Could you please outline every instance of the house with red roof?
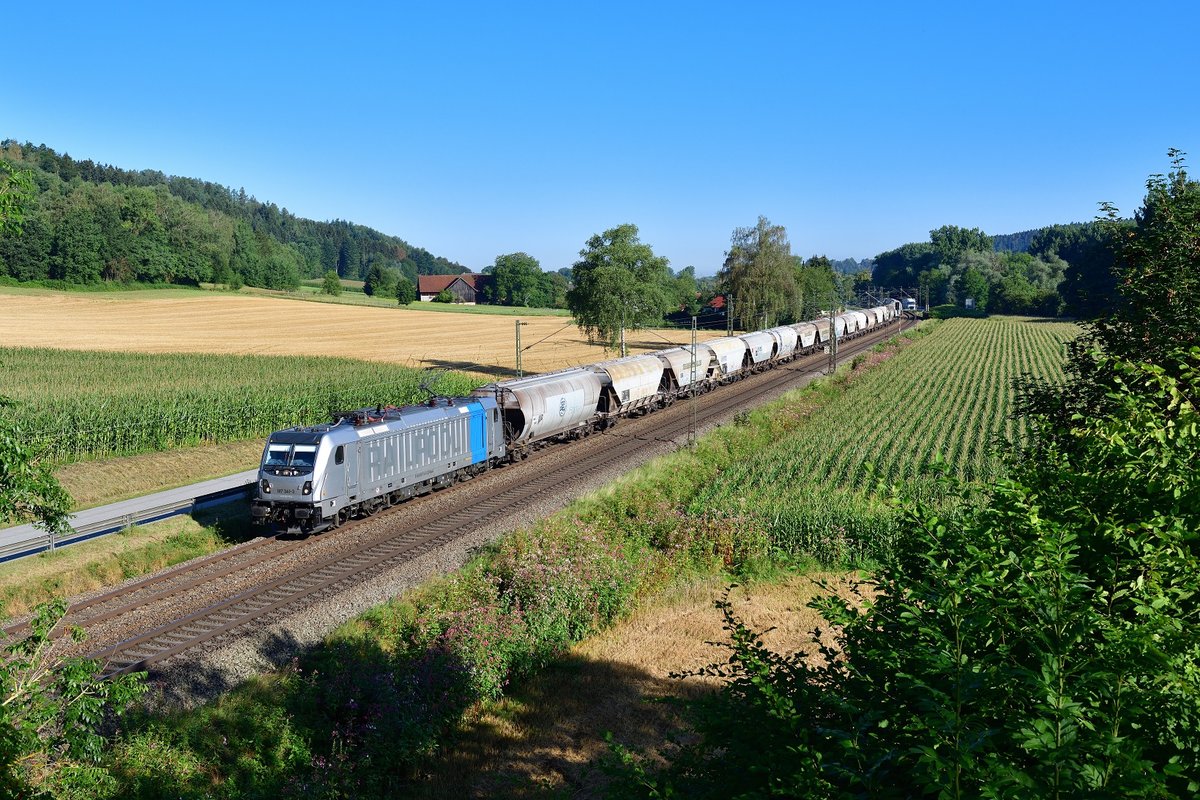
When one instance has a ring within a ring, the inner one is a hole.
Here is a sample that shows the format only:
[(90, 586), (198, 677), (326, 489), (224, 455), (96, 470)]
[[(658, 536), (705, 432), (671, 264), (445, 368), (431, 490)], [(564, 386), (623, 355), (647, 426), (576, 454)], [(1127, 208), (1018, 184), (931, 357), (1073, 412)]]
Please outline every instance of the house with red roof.
[(418, 275), (418, 296), (420, 301), (432, 301), (443, 291), (449, 291), (454, 298), (454, 303), (473, 304), (481, 304), (486, 302), (483, 291), (491, 276), (475, 273), (467, 273), (455, 275)]

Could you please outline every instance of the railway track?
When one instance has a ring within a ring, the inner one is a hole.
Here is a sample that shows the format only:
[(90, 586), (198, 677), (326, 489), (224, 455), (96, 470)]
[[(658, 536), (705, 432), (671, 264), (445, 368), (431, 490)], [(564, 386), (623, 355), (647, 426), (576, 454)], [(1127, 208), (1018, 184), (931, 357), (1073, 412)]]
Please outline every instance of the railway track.
[[(483, 500), (450, 501), (449, 511), (423, 497), (305, 541), (271, 537), (257, 539), (71, 605), (67, 622), (92, 631), (128, 619), (129, 623), (103, 635), (102, 647), (81, 654), (101, 662), (104, 676), (154, 669), (187, 651), (210, 645), (222, 646), (251, 628), (258, 630), (448, 544), (464, 533), (504, 519), (536, 498), (621, 464), (652, 441), (676, 441), (689, 432), (693, 411), (685, 401), (646, 417), (625, 421), (612, 430), (570, 446), (581, 454), (561, 467), (544, 468), (542, 462), (562, 448), (547, 448), (521, 463), (472, 479), (494, 484)], [(820, 354), (800, 359), (701, 396), (697, 401), (696, 424), (701, 427), (751, 404), (756, 397), (777, 391), (797, 381), (797, 375), (817, 371), (829, 357)], [(839, 362), (893, 335), (900, 329), (891, 327), (842, 344)], [(290, 559), (302, 562), (264, 579), (255, 579), (255, 572)], [(328, 546), (361, 528), (371, 530), (348, 550)], [(187, 605), (196, 595), (214, 593), (220, 596), (193, 608)], [(6, 627), (10, 635), (19, 635), (28, 624)], [(453, 499), (453, 489), (438, 496)]]

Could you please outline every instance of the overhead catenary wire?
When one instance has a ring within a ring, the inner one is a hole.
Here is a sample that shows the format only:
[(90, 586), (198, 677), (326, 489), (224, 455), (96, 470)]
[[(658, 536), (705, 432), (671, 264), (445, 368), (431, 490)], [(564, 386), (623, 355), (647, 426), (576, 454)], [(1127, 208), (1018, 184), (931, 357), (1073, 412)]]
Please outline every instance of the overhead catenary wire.
[(527, 351), (540, 344), (557, 335), (567, 328), (576, 324), (573, 320), (572, 321), (534, 343), (522, 348), (522, 351)]

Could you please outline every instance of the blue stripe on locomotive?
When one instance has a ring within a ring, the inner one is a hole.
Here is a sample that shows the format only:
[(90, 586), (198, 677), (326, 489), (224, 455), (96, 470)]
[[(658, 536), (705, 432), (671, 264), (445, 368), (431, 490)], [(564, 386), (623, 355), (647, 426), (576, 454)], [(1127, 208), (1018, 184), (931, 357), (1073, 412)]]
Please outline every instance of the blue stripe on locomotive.
[(471, 402), (469, 406), (469, 435), (471, 455), (471, 463), (478, 463), (488, 460), (488, 445), (487, 412), (482, 404), (478, 402)]

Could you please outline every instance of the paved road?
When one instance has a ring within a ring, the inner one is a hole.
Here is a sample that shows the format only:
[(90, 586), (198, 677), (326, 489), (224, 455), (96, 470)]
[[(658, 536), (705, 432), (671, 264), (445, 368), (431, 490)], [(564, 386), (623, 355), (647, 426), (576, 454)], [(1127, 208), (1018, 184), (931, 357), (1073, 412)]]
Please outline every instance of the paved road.
[[(257, 469), (107, 505), (83, 510), (70, 517), (73, 534), (57, 538), (53, 543), (54, 547), (69, 545), (122, 530), (131, 525), (152, 522), (245, 496), (257, 477)], [(51, 549), (52, 544), (46, 532), (31, 525), (22, 525), (0, 529), (0, 562), (21, 558)]]

